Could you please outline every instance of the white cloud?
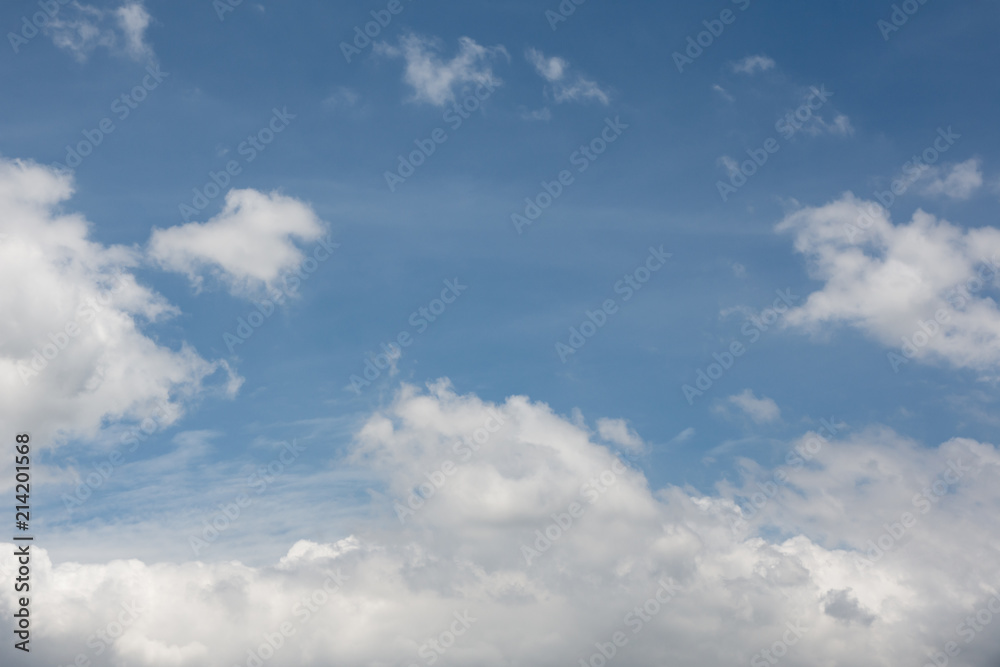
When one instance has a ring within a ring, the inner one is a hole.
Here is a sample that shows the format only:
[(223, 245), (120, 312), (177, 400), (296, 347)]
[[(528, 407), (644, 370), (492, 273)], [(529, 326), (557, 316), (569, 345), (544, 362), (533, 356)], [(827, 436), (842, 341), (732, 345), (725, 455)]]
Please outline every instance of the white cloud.
[(693, 427), (688, 427), (683, 430), (668, 442), (669, 445), (681, 444), (689, 440), (696, 434), (696, 429)]
[[(793, 452), (779, 478), (750, 461), (740, 461), (739, 482), (721, 482), (710, 496), (673, 486), (653, 491), (640, 471), (620, 467), (611, 451), (590, 441), (587, 430), (520, 396), (495, 406), (436, 383), (428, 393), (406, 386), (392, 404), (369, 418), (356, 437), (354, 461), (376, 472), (383, 482), (359, 532), (329, 541), (296, 540), (270, 566), (250, 567), (229, 558), (216, 563), (115, 561), (100, 563), (53, 562), (43, 546), (32, 547), (33, 578), (41, 584), (31, 602), (48, 612), (45, 639), (32, 646), (40, 663), (58, 664), (77, 651), (85, 651), (95, 667), (242, 664), (286, 623), (294, 632), (264, 650), (265, 664), (272, 667), (426, 663), (436, 653), (429, 639), (448, 646), (438, 664), (530, 664), (545, 667), (585, 662), (620, 630), (629, 641), (616, 650), (616, 666), (750, 664), (795, 626), (805, 635), (782, 658), (782, 665), (848, 664), (863, 667), (927, 662), (927, 653), (959, 639), (956, 629), (995, 595), (1000, 562), (990, 557), (1000, 526), (1000, 452), (992, 445), (957, 438), (930, 449), (879, 427), (825, 442), (813, 433), (790, 445), (812, 458), (808, 466)], [(403, 526), (391, 512), (393, 499), (404, 499), (449, 459), (455, 467)], [(1000, 635), (990, 627), (959, 646), (977, 664), (995, 664), (1000, 655)], [(111, 648), (97, 657), (86, 641), (135, 602), (136, 614)], [(528, 565), (522, 546), (533, 546), (547, 529), (554, 541)], [(17, 565), (12, 544), (0, 548), (0, 569), (9, 574)], [(0, 591), (0, 612), (14, 610), (14, 591)], [(574, 501), (585, 509), (567, 523)], [(8, 641), (0, 650), (5, 660), (14, 652)], [(129, 531), (116, 527), (118, 540), (128, 540)], [(453, 626), (456, 613), (468, 622)]]
[[(61, 203), (69, 199), (74, 188), (71, 177), (32, 163), (0, 158), (0, 228), (6, 236), (0, 246), (0, 367), (0, 422), (15, 428), (32, 427), (41, 443), (71, 437), (93, 437), (103, 425), (123, 421), (140, 421), (156, 411), (162, 424), (173, 422), (183, 411), (184, 402), (204, 391), (203, 383), (214, 373), (229, 371), (224, 361), (208, 362), (187, 344), (173, 350), (142, 333), (144, 325), (166, 319), (179, 312), (160, 295), (139, 284), (130, 272), (140, 264), (141, 254), (133, 248), (102, 245), (89, 240), (90, 224), (80, 215), (61, 211)], [(240, 381), (230, 374), (229, 392), (234, 393)]]
[(738, 161), (727, 155), (717, 158), (717, 164), (721, 166), (726, 170), (727, 174), (730, 178), (739, 173), (740, 173), (740, 167)]
[(854, 134), (854, 128), (847, 116), (843, 114), (838, 114), (832, 123), (827, 123), (821, 118), (817, 118), (827, 132), (831, 134), (843, 136), (849, 136)]
[(595, 100), (605, 105), (610, 104), (610, 93), (604, 90), (595, 82), (588, 79), (578, 72), (571, 75), (569, 63), (564, 59), (557, 57), (548, 58), (541, 52), (532, 48), (528, 48), (525, 53), (525, 57), (534, 67), (537, 73), (550, 84), (552, 97), (556, 103), (573, 102), (583, 102), (591, 100)]
[(598, 433), (603, 440), (616, 444), (632, 452), (641, 452), (644, 447), (644, 443), (637, 433), (629, 427), (627, 422), (622, 419), (612, 419), (602, 418), (597, 421)]
[(551, 110), (547, 107), (544, 107), (540, 109), (530, 111), (526, 110), (522, 110), (521, 115), (521, 119), (529, 121), (540, 121), (547, 122), (551, 120), (552, 116)]
[(266, 194), (250, 189), (227, 192), (224, 209), (206, 223), (191, 223), (170, 228), (154, 230), (149, 243), (149, 256), (165, 269), (186, 274), (199, 288), (206, 273), (224, 281), (234, 295), (252, 297), (271, 287), (282, 274), (295, 268), (303, 261), (304, 255), (293, 240), (316, 241), (326, 232), (324, 226), (309, 206), (297, 200), (276, 193)]
[(773, 399), (766, 397), (757, 398), (752, 390), (746, 389), (742, 393), (726, 398), (727, 403), (737, 408), (757, 424), (767, 423), (780, 419), (780, 409)]
[(350, 108), (356, 106), (360, 99), (359, 93), (347, 87), (340, 86), (323, 100), (323, 106), (330, 110), (341, 108)]
[(774, 68), (776, 64), (772, 58), (762, 55), (755, 55), (753, 56), (748, 56), (732, 65), (733, 71), (740, 73), (750, 74), (751, 75), (758, 71), (762, 72)]
[(484, 47), (467, 37), (459, 38), (459, 53), (447, 62), (439, 58), (440, 45), (438, 41), (411, 34), (402, 37), (398, 46), (392, 46), (382, 42), (375, 44), (375, 52), (392, 57), (403, 57), (406, 62), (404, 80), (414, 89), (414, 100), (440, 106), (455, 101), (457, 88), (467, 84), (478, 86), (497, 87), (503, 82), (493, 74), (492, 63), (501, 55), (509, 60), (509, 55), (503, 46)]
[[(821, 207), (804, 208), (787, 216), (776, 229), (794, 234), (796, 250), (807, 257), (810, 275), (825, 285), (785, 317), (788, 324), (819, 333), (832, 324), (852, 325), (900, 354), (904, 339), (917, 349), (907, 349), (914, 359), (944, 361), (956, 367), (983, 370), (1000, 366), (1000, 312), (991, 294), (996, 290), (1000, 256), (1000, 230), (986, 226), (966, 230), (918, 209), (909, 224), (893, 225), (885, 209), (847, 194)], [(945, 314), (938, 328), (928, 325), (940, 313)], [(936, 330), (929, 337), (924, 329)]]
[(721, 95), (725, 99), (730, 102), (733, 102), (734, 100), (733, 96), (728, 93), (723, 87), (715, 83), (712, 87), (713, 90)]
[(57, 47), (69, 52), (80, 62), (85, 61), (93, 51), (99, 47), (121, 52), (137, 61), (154, 59), (153, 48), (146, 42), (145, 33), (152, 20), (142, 1), (127, 2), (113, 11), (106, 10), (74, 1), (69, 4), (60, 4), (59, 10), (46, 24), (43, 29)]
[(983, 175), (981, 169), (981, 159), (974, 158), (948, 167), (941, 169), (935, 167), (928, 171), (928, 176), (934, 176), (932, 180), (923, 187), (922, 193), (931, 196), (944, 196), (955, 199), (964, 200), (969, 199), (975, 191), (983, 185)]
[(151, 17), (141, 2), (133, 2), (120, 7), (116, 12), (116, 16), (119, 26), (124, 33), (126, 44), (126, 52), (135, 60), (140, 60), (152, 58), (153, 54), (152, 48), (145, 42), (145, 32), (151, 21)]

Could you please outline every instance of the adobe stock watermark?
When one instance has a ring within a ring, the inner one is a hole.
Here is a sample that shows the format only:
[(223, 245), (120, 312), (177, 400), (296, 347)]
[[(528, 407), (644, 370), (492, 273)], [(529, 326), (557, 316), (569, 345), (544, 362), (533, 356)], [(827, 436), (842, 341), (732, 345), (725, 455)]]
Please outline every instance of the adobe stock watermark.
[[(693, 64), (708, 48), (712, 46), (723, 33), (726, 27), (735, 23), (738, 16), (732, 9), (723, 9), (718, 18), (702, 20), (702, 24), (706, 29), (696, 34), (687, 37), (687, 46), (683, 53), (677, 50), (671, 55), (679, 73), (683, 73), (685, 66)], [(751, 6), (751, 0), (732, 0), (732, 3), (737, 5), (742, 12)]]
[(352, 391), (357, 395), (381, 376), (382, 372), (390, 369), (402, 355), (402, 351), (414, 343), (415, 337), (423, 333), (446, 312), (450, 305), (454, 304), (469, 287), (460, 283), (459, 277), (452, 280), (445, 280), (440, 297), (432, 300), (426, 305), (411, 313), (408, 322), (414, 330), (414, 335), (407, 329), (401, 330), (391, 342), (381, 344), (382, 352), (368, 355), (361, 375), (355, 374), (350, 376), (348, 385), (345, 389)]
[(806, 633), (807, 629), (802, 626), (801, 621), (794, 622), (787, 622), (785, 631), (779, 639), (772, 643), (769, 648), (761, 650), (752, 657), (750, 663), (752, 667), (765, 667), (776, 664), (789, 652), (790, 648), (796, 645)]
[[(584, 347), (588, 341), (596, 335), (597, 331), (606, 325), (610, 317), (618, 313), (620, 308), (615, 298), (609, 298), (595, 311), (584, 311), (585, 319), (581, 324), (569, 328), (568, 344), (561, 341), (556, 342), (555, 351), (564, 365), (569, 357)], [(614, 293), (622, 295), (622, 303), (628, 302), (648, 282), (654, 274), (664, 267), (673, 254), (664, 252), (662, 244), (658, 249), (651, 246), (646, 261), (613, 285)]]
[[(1000, 594), (995, 594), (980, 608), (973, 614), (966, 617), (955, 629), (955, 633), (962, 637), (966, 645), (971, 644), (991, 623), (995, 616), (1000, 615)], [(923, 667), (948, 667), (950, 659), (961, 655), (962, 649), (956, 641), (949, 641), (942, 647), (943, 653), (939, 651), (933, 651), (926, 653), (930, 661), (924, 664)]]
[[(920, 350), (930, 344), (951, 320), (951, 314), (945, 307), (936, 311), (932, 319), (918, 320), (917, 325), (912, 334), (902, 337), (902, 345), (898, 351), (887, 352), (887, 360), (894, 373), (898, 374), (901, 366), (908, 364), (918, 355)], [(945, 296), (952, 308), (959, 311), (968, 303), (972, 301), (974, 295), (981, 291), (996, 280), (1000, 266), (995, 255), (991, 261), (982, 261), (976, 275), (961, 285), (948, 291)]]
[(210, 170), (205, 184), (200, 188), (193, 188), (193, 196), (190, 204), (180, 202), (178, 206), (181, 217), (187, 222), (195, 215), (206, 208), (210, 202), (224, 192), (234, 177), (242, 173), (243, 168), (255, 160), (275, 139), (277, 135), (284, 131), (297, 116), (288, 112), (287, 106), (280, 110), (275, 107), (269, 120), (261, 129), (249, 135), (237, 146), (237, 152), (243, 159), (243, 163), (234, 159), (227, 162), (224, 169), (217, 172)]
[[(535, 531), (536, 538), (532, 546), (521, 543), (521, 553), (528, 567), (532, 566), (532, 562), (551, 549), (586, 513), (588, 506), (573, 500), (564, 512), (551, 514), (552, 522), (543, 528)], [(617, 457), (611, 467), (583, 484), (580, 489), (580, 494), (588, 505), (592, 505), (602, 498), (608, 491), (629, 468)]]
[(224, 332), (223, 341), (231, 354), (235, 354), (236, 346), (246, 343), (263, 324), (275, 313), (277, 308), (284, 304), (286, 298), (292, 298), (298, 295), (298, 290), (302, 283), (307, 280), (318, 270), (319, 266), (328, 260), (340, 245), (332, 242), (329, 236), (317, 241), (311, 256), (305, 258), (294, 271), (281, 275), (281, 287), (270, 286), (267, 293), (270, 299), (263, 299), (255, 303), (255, 309), (250, 311), (245, 317), (239, 317), (233, 333)]
[[(217, 506), (219, 510), (209, 519), (204, 519), (200, 537), (194, 534), (189, 536), (189, 544), (196, 558), (212, 544), (242, 516), (244, 510), (253, 505), (253, 499), (247, 491), (236, 495), (231, 501)], [(265, 466), (260, 466), (247, 478), (246, 487), (258, 496), (264, 493), (288, 467), (293, 464), (306, 449), (294, 440), (290, 443), (285, 443), (277, 456)]]
[(906, 193), (912, 185), (954, 145), (961, 137), (949, 125), (947, 129), (938, 127), (936, 137), (931, 145), (902, 165), (901, 171), (902, 175), (892, 181), (888, 190), (883, 191), (875, 190), (873, 195), (881, 204), (881, 208), (873, 202), (867, 202), (867, 210), (861, 211), (853, 225), (845, 225), (844, 230), (849, 242), (854, 243), (857, 238), (865, 233), (874, 223), (876, 218), (893, 207), (899, 197)]
[[(418, 649), (418, 654), (424, 661), (425, 665), (433, 665), (453, 647), (458, 639), (465, 634), (478, 619), (471, 616), (469, 610), (465, 609), (460, 615), (457, 611), (452, 614), (454, 619), (446, 629), (442, 631), (435, 637), (426, 640)], [(420, 667), (415, 663), (411, 663), (408, 667)]]
[[(426, 505), (458, 470), (458, 466), (452, 459), (447, 459), (435, 470), (423, 474), (427, 481), (422, 481), (416, 485), (406, 500), (406, 507), (398, 501), (394, 503), (394, 511), (401, 524), (405, 524), (406, 520)], [(487, 412), (488, 416), (483, 425), (475, 429), (470, 436), (466, 436), (452, 446), (453, 453), (459, 456), (459, 464), (468, 462), (480, 451), (505, 424), (502, 414), (491, 407)]]
[[(860, 571), (870, 568), (892, 550), (905, 534), (919, 522), (919, 515), (904, 511), (897, 522), (883, 524), (884, 532), (875, 538), (867, 542), (866, 559), (854, 554), (854, 565)], [(911, 503), (922, 515), (926, 515), (948, 492), (950, 487), (958, 483), (972, 469), (963, 465), (961, 460), (953, 461), (949, 459), (947, 469), (938, 475), (935, 481), (913, 497)]]
[(116, 268), (112, 273), (115, 283), (113, 288), (104, 292), (96, 297), (89, 298), (78, 306), (75, 316), (62, 327), (49, 333), (47, 342), (31, 350), (30, 364), (18, 360), (17, 371), (24, 386), (28, 386), (30, 382), (48, 367), (49, 362), (53, 361), (69, 346), (70, 342), (82, 333), (85, 327), (92, 324), (100, 313), (110, 306), (117, 293), (128, 285), (121, 270)]
[[(773, 137), (769, 137), (763, 143), (761, 148), (745, 150), (749, 158), (740, 163), (733, 161), (727, 165), (729, 172), (729, 183), (718, 180), (716, 186), (722, 202), (727, 202), (729, 197), (745, 185), (769, 160), (770, 156), (780, 151), (781, 143)], [(810, 94), (798, 108), (784, 116), (775, 123), (775, 129), (787, 140), (799, 132), (818, 110), (822, 108), (833, 94), (822, 85), (817, 89), (814, 85), (810, 90)]]
[[(520, 236), (526, 227), (530, 227), (564, 192), (567, 188), (575, 182), (575, 177), (570, 170), (561, 170), (551, 182), (542, 181), (540, 191), (533, 197), (526, 198), (523, 213), (513, 213), (509, 218)], [(616, 116), (613, 121), (610, 117), (605, 119), (605, 125), (601, 132), (588, 143), (580, 146), (569, 157), (569, 161), (576, 169), (577, 173), (584, 173), (630, 126), (620, 120), (620, 116)]]
[(904, 0), (901, 4), (892, 4), (892, 11), (888, 19), (879, 19), (876, 24), (883, 37), (884, 41), (888, 41), (893, 34), (901, 29), (910, 19), (914, 15), (929, 1), (927, 0)]
[(550, 9), (546, 10), (544, 16), (553, 31), (556, 31), (560, 23), (567, 21), (576, 11), (578, 7), (586, 3), (588, 0), (561, 0), (555, 10)]
[[(384, 175), (389, 191), (393, 192), (417, 171), (436, 152), (437, 148), (449, 139), (448, 132), (442, 127), (437, 127), (429, 133), (429, 138), (414, 140), (415, 149), (407, 155), (398, 154), (398, 164), (395, 171), (385, 170)], [(480, 85), (460, 102), (456, 102), (443, 113), (442, 121), (447, 124), (453, 132), (458, 130), (484, 102), (490, 98), (496, 89), (492, 82)]]
[(15, 54), (19, 53), (21, 46), (26, 44), (46, 28), (59, 11), (61, 5), (69, 4), (70, 0), (39, 0), (37, 4), (43, 10), (30, 15), (22, 15), (20, 29), (17, 33), (10, 31), (7, 35), (8, 40)]
[[(403, 12), (406, 6), (399, 0), (389, 0), (384, 10), (371, 10), (372, 21), (354, 27), (354, 36), (352, 42), (341, 41), (339, 46), (348, 64), (350, 64), (354, 56), (361, 55), (362, 52), (373, 44), (373, 40), (381, 34), (383, 30), (389, 26), (395, 16)], [(413, 0), (407, 0), (408, 4)]]
[[(98, 490), (108, 482), (113, 474), (126, 460), (126, 453), (133, 453), (143, 441), (161, 429), (170, 422), (174, 412), (167, 403), (161, 400), (152, 416), (147, 417), (121, 435), (120, 442), (122, 447), (113, 451), (103, 460), (93, 465), (93, 470), (80, 480), (72, 494), (63, 494), (61, 499), (68, 512), (78, 509)], [(124, 445), (131, 445), (126, 452)]]
[[(627, 613), (623, 619), (622, 624), (632, 630), (633, 637), (641, 632), (661, 611), (668, 604), (682, 591), (681, 587), (671, 580), (660, 579), (658, 589), (645, 601)], [(630, 638), (622, 629), (614, 631), (607, 642), (596, 642), (594, 646), (597, 650), (588, 657), (579, 659), (580, 667), (603, 667), (616, 657), (620, 649), (624, 648), (629, 642)]]
[(234, 12), (236, 8), (242, 4), (244, 0), (213, 0), (212, 6), (215, 11), (220, 22), (224, 22), (227, 14)]
[[(101, 119), (93, 129), (82, 130), (83, 139), (74, 144), (68, 144), (65, 148), (65, 164), (57, 162), (52, 164), (58, 171), (70, 173), (82, 164), (85, 158), (92, 154), (97, 146), (101, 145), (107, 136), (113, 133), (117, 128), (113, 119), (109, 116)], [(126, 120), (139, 106), (170, 74), (160, 70), (159, 65), (148, 65), (146, 69), (147, 74), (130, 90), (116, 97), (110, 104), (110, 110), (120, 122)]]
[(733, 534), (737, 535), (749, 526), (749, 521), (757, 517), (761, 511), (777, 494), (779, 485), (786, 485), (790, 477), (785, 467), (795, 470), (803, 468), (806, 463), (812, 461), (829, 442), (828, 438), (832, 438), (841, 430), (848, 428), (846, 424), (836, 422), (834, 417), (820, 419), (820, 428), (802, 443), (790, 450), (785, 456), (785, 466), (775, 469), (770, 480), (765, 480), (763, 484), (759, 482), (754, 483), (759, 490), (746, 497), (747, 506), (740, 508), (740, 515), (730, 516), (730, 528)]
[[(298, 624), (288, 620), (282, 622), (270, 632), (266, 632), (260, 636), (260, 642), (256, 648), (248, 649), (244, 667), (261, 667), (277, 653), (297, 633), (298, 629), (311, 621), (314, 617), (335, 595), (341, 591), (345, 581), (351, 578), (338, 569), (334, 572), (324, 571), (326, 578), (321, 585), (294, 604), (291, 612)], [(238, 663), (232, 667), (241, 667)]]
[(775, 325), (800, 297), (791, 294), (790, 289), (776, 291), (778, 298), (758, 316), (753, 314), (745, 319), (740, 331), (748, 340), (746, 344), (734, 339), (725, 351), (713, 353), (714, 362), (709, 364), (705, 369), (697, 368), (694, 386), (686, 383), (681, 389), (689, 405), (693, 405), (695, 398), (704, 395), (735, 364), (736, 360), (744, 355), (750, 346), (758, 341), (765, 332)]
[[(99, 657), (111, 648), (140, 617), (144, 610), (133, 600), (128, 603), (121, 603), (121, 610), (117, 613), (116, 617), (87, 637), (87, 647), (93, 650), (94, 657)], [(66, 667), (88, 667), (91, 663), (87, 652), (79, 652)]]

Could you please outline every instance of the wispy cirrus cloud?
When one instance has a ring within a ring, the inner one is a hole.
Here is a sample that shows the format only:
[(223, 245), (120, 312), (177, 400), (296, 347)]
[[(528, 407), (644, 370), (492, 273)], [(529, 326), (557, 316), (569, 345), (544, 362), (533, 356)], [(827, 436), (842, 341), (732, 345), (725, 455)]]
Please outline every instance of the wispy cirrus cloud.
[(381, 41), (375, 45), (375, 53), (393, 58), (402, 58), (406, 62), (404, 80), (414, 90), (413, 101), (442, 106), (455, 100), (457, 92), (462, 85), (470, 85), (495, 87), (501, 85), (503, 81), (493, 73), (493, 64), (500, 56), (509, 61), (509, 55), (502, 45), (485, 47), (468, 37), (459, 38), (459, 52), (449, 60), (442, 59), (440, 53), (442, 46), (439, 40), (420, 36), (412, 33), (401, 38), (396, 46)]
[(533, 65), (538, 75), (547, 81), (549, 85), (548, 91), (556, 103), (595, 101), (607, 106), (611, 100), (610, 92), (604, 89), (594, 81), (573, 70), (565, 59), (557, 56), (547, 57), (539, 50), (532, 48), (528, 48), (525, 53), (526, 60)]

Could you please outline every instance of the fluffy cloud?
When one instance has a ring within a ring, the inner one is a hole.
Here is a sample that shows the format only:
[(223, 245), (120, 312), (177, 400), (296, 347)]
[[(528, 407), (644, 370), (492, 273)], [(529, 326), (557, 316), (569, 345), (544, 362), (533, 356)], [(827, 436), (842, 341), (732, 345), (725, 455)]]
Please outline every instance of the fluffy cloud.
[(200, 288), (206, 273), (224, 281), (235, 296), (253, 296), (272, 286), (282, 274), (300, 266), (305, 256), (293, 240), (315, 241), (325, 234), (325, 227), (310, 207), (295, 199), (274, 193), (267, 194), (248, 189), (227, 192), (224, 209), (206, 223), (191, 223), (170, 228), (154, 230), (149, 243), (149, 256), (165, 269), (185, 274)]
[[(1000, 634), (964, 620), (992, 603), (1000, 562), (990, 556), (1000, 524), (1000, 454), (994, 446), (960, 438), (929, 449), (878, 427), (853, 434), (808, 434), (791, 445), (785, 464), (773, 472), (744, 460), (737, 483), (723, 482), (710, 496), (672, 486), (653, 492), (642, 473), (622, 463), (611, 451), (591, 441), (589, 429), (521, 396), (497, 405), (456, 393), (443, 381), (424, 392), (406, 385), (391, 405), (370, 417), (357, 433), (351, 460), (382, 479), (362, 532), (330, 543), (298, 541), (271, 567), (248, 567), (237, 562), (148, 564), (133, 559), (100, 564), (52, 563), (43, 548), (34, 548), (35, 606), (48, 614), (32, 648), (40, 661), (65, 665), (81, 652), (97, 667), (125, 662), (139, 667), (257, 664), (284, 666), (396, 664), (532, 665), (604, 664), (599, 652), (614, 652), (616, 665), (769, 664), (764, 649), (790, 667), (827, 663), (874, 667), (889, 664), (920, 664), (954, 640), (971, 664), (993, 664), (1000, 656)], [(0, 549), (0, 567), (8, 573), (15, 567), (12, 544)], [(417, 505), (415, 492), (427, 497), (401, 524), (393, 507)], [(0, 610), (11, 613), (15, 593), (0, 590)], [(13, 651), (8, 641), (0, 651), (7, 659)]]
[(773, 399), (766, 397), (757, 398), (752, 390), (748, 389), (737, 395), (731, 396), (726, 399), (727, 404), (734, 406), (756, 423), (760, 424), (774, 421), (780, 418), (780, 409)]
[(774, 68), (776, 64), (772, 58), (762, 55), (756, 55), (752, 56), (748, 56), (737, 62), (732, 64), (732, 68), (734, 72), (749, 74), (751, 75), (758, 71), (762, 72)]
[(404, 81), (414, 89), (414, 100), (440, 106), (455, 101), (456, 89), (465, 84), (493, 87), (501, 85), (502, 81), (493, 74), (492, 63), (500, 56), (510, 59), (503, 46), (483, 47), (467, 36), (459, 39), (459, 53), (446, 62), (439, 57), (440, 45), (438, 41), (411, 34), (402, 37), (397, 47), (383, 43), (376, 44), (374, 52), (392, 57), (403, 57), (406, 62)]
[(569, 63), (564, 59), (557, 57), (548, 58), (541, 52), (530, 47), (525, 54), (526, 58), (534, 67), (537, 73), (550, 84), (552, 97), (556, 103), (573, 102), (583, 102), (595, 100), (605, 105), (610, 103), (610, 95), (595, 82), (586, 78), (578, 72), (571, 74)]
[(983, 185), (983, 175), (981, 169), (981, 160), (974, 158), (961, 163), (955, 164), (943, 169), (935, 168), (930, 169), (926, 175), (932, 178), (923, 188), (923, 194), (931, 196), (945, 196), (950, 198), (962, 200), (969, 199), (975, 191)]
[(68, 51), (79, 61), (84, 62), (94, 50), (100, 47), (122, 52), (136, 61), (153, 59), (154, 55), (151, 46), (146, 42), (145, 33), (152, 20), (142, 1), (127, 2), (113, 11), (75, 2), (67, 4), (60, 3), (59, 10), (46, 24), (43, 29), (57, 47)]
[[(170, 423), (181, 414), (184, 399), (202, 392), (204, 380), (218, 371), (229, 371), (224, 361), (210, 362), (200, 357), (189, 345), (170, 350), (142, 332), (143, 326), (172, 316), (178, 312), (159, 295), (138, 283), (130, 271), (138, 266), (141, 256), (135, 249), (118, 246), (106, 247), (89, 240), (90, 225), (80, 214), (64, 213), (59, 206), (72, 195), (72, 178), (28, 162), (0, 159), (0, 286), (0, 370), (0, 421), (13, 430), (34, 423), (36, 436), (44, 443), (58, 437), (93, 436), (104, 423), (143, 419), (155, 411), (162, 423)], [(239, 381), (230, 374), (228, 391), (234, 392)]]
[(893, 225), (886, 209), (848, 194), (824, 206), (804, 208), (788, 215), (776, 229), (794, 234), (796, 250), (806, 256), (811, 277), (824, 283), (823, 287), (809, 296), (804, 305), (789, 312), (786, 323), (818, 333), (833, 323), (854, 326), (884, 345), (897, 350), (889, 356), (894, 368), (913, 359), (946, 362), (956, 367), (980, 370), (995, 369), (1000, 363), (1000, 312), (994, 299), (1000, 268), (1000, 230), (987, 226), (966, 230), (918, 209), (909, 224)]

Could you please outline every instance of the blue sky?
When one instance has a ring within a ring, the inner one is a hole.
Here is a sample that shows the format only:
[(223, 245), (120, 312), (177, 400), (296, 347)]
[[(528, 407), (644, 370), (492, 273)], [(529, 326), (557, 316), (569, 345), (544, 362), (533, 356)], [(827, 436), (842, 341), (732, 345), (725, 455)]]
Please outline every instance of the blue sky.
[[(291, 440), (306, 447), (268, 495), (252, 527), (213, 546), (213, 557), (271, 564), (299, 540), (334, 543), (389, 512), (386, 476), (356, 459), (361, 428), (400, 402), (400, 387), (449, 379), (455, 393), (495, 405), (523, 395), (624, 452), (649, 487), (715, 496), (725, 484), (742, 484), (746, 465), (781, 466), (792, 443), (830, 421), (845, 426), (838, 437), (903, 440), (928, 456), (954, 437), (988, 444), (994, 436), (1000, 334), (995, 270), (897, 370), (889, 358), (950, 300), (946, 296), (1000, 251), (995, 224), (1000, 194), (997, 88), (990, 83), (1000, 19), (989, 2), (924, 3), (892, 32), (893, 4), (840, 1), (779, 7), (755, 0), (678, 3), (584, 3), (555, 24), (559, 2), (399, 3), (400, 11), (348, 63), (343, 46), (388, 3), (245, 2), (220, 13), (220, 3), (96, 2), (64, 7), (39, 35), (4, 46), (0, 70), (7, 94), (0, 112), (0, 145), (7, 216), (42, 216), (6, 229), (54, 249), (44, 277), (77, 260), (96, 290), (113, 263), (135, 277), (118, 313), (129, 322), (126, 354), (95, 333), (93, 354), (68, 352), (3, 417), (8, 430), (29, 429), (43, 440), (44, 492), (35, 500), (54, 561), (190, 561), (187, 533)], [(50, 299), (68, 313), (81, 294), (29, 273), (11, 273), (31, 287), (5, 300), (15, 323), (6, 329), (10, 374), (63, 319), (30, 306)], [(157, 399), (172, 406), (120, 470), (78, 508), (69, 513), (64, 498), (151, 413)], [(337, 246), (245, 342), (229, 347), (226, 337), (322, 241)], [(101, 367), (142, 379), (94, 400), (66, 389), (66, 379)], [(937, 150), (867, 228), (848, 231), (862, 210), (940, 139)], [(352, 377), (403, 331), (414, 339), (370, 384), (352, 392)], [(556, 348), (611, 298), (614, 310), (587, 343), (562, 360)], [(746, 351), (701, 396), (684, 393), (736, 340)], [(559, 195), (531, 224), (517, 229), (516, 215), (565, 172)], [(18, 1), (0, 8), (0, 27), (14, 33), (40, 6)], [(421, 144), (435, 151), (392, 188), (385, 177)], [(54, 170), (88, 134), (102, 139), (68, 176)], [(444, 292), (459, 295), (425, 331), (414, 315)], [(83, 237), (61, 241), (53, 220), (76, 213), (90, 225)], [(754, 324), (783, 293), (794, 299), (764, 332)], [(213, 174), (226, 185), (194, 211)], [(620, 286), (626, 275), (649, 278), (635, 293)], [(457, 127), (452, 104), (475, 106)], [(235, 209), (225, 199), (230, 187), (247, 195)], [(66, 395), (52, 408), (40, 386)], [(802, 124), (792, 133), (783, 119), (798, 112)], [(647, 265), (652, 248), (671, 257)], [(121, 95), (140, 97), (124, 114)], [(251, 135), (274, 140), (250, 150)], [(601, 434), (600, 418), (620, 421)], [(694, 57), (679, 70), (677, 52)], [(580, 158), (588, 144), (602, 154)], [(280, 515), (294, 501), (295, 518)]]

